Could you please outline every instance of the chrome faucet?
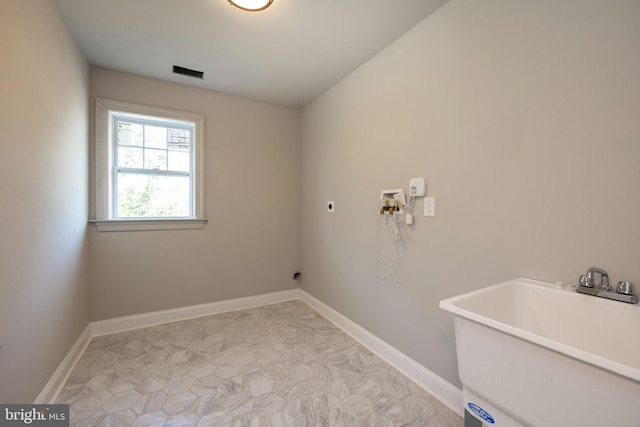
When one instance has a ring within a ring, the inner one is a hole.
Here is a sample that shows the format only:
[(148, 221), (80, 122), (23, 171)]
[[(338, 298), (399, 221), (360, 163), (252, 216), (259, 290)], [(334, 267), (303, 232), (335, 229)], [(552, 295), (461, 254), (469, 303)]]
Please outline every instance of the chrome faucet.
[(596, 267), (590, 267), (585, 276), (585, 280), (587, 284), (586, 287), (595, 287), (596, 284), (595, 279), (597, 274), (600, 278), (599, 284), (596, 288), (607, 291), (613, 291), (609, 283), (609, 277), (607, 271)]
[(576, 290), (579, 293), (591, 295), (634, 304), (639, 302), (639, 297), (635, 292), (634, 285), (629, 282), (620, 281), (615, 291), (610, 285), (607, 271), (596, 267), (590, 267), (585, 275), (581, 275), (579, 281), (579, 285)]

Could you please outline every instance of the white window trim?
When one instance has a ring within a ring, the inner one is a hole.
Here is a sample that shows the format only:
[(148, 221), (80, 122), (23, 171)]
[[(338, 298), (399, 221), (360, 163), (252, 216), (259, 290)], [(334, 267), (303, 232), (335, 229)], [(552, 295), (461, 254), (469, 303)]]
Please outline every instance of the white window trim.
[[(127, 231), (191, 229), (202, 229), (207, 220), (204, 215), (204, 188), (203, 169), (204, 147), (204, 115), (177, 111), (99, 98), (96, 98), (95, 109), (95, 210), (96, 218), (89, 221), (97, 226), (97, 231)], [(111, 219), (112, 172), (113, 151), (111, 145), (111, 134), (110, 115), (111, 111), (144, 115), (191, 122), (195, 123), (195, 131), (194, 152), (195, 156), (194, 169), (194, 218), (151, 218), (129, 219)]]

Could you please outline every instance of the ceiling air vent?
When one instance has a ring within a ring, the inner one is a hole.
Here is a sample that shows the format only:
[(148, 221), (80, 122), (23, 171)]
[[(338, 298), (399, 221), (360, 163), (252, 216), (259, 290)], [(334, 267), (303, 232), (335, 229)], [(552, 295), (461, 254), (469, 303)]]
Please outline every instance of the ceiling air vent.
[(173, 68), (173, 73), (180, 74), (196, 78), (203, 79), (203, 76), (204, 72), (190, 69), (174, 65)]

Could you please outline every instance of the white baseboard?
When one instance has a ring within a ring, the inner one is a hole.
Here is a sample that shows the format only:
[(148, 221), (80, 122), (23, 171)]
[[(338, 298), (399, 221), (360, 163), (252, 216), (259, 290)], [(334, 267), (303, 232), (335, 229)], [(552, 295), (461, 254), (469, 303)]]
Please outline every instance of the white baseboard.
[(76, 365), (84, 353), (92, 338), (91, 329), (91, 324), (88, 324), (69, 351), (41, 392), (35, 399), (34, 404), (51, 404), (55, 402), (59, 394), (63, 388)]
[(317, 299), (304, 291), (300, 289), (300, 299), (354, 339), (413, 381), (460, 416), (464, 417), (462, 391), (392, 346)]
[(159, 311), (92, 322), (92, 332), (94, 337), (109, 334), (142, 328), (162, 324), (218, 314), (299, 299), (299, 291), (297, 288), (289, 290), (241, 298)]
[(272, 293), (210, 303), (92, 322), (83, 332), (37, 398), (35, 403), (53, 403), (62, 389), (73, 369), (93, 337), (179, 321), (295, 300), (300, 300), (308, 305), (350, 336), (435, 397), (460, 416), (464, 416), (463, 410), (462, 391), (392, 346), (301, 289), (294, 289)]

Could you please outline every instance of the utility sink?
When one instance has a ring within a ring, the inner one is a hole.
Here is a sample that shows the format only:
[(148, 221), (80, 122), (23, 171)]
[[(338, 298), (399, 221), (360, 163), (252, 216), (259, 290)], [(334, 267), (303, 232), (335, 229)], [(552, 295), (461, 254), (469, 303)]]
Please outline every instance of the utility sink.
[(462, 382), (466, 425), (547, 427), (592, 426), (640, 427), (640, 306), (578, 294), (574, 289), (565, 290), (548, 283), (519, 278), (441, 301), (440, 308), (453, 313), (460, 378)]

